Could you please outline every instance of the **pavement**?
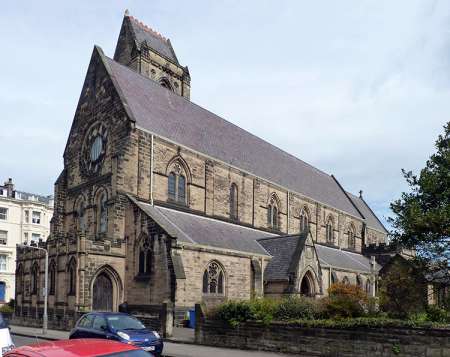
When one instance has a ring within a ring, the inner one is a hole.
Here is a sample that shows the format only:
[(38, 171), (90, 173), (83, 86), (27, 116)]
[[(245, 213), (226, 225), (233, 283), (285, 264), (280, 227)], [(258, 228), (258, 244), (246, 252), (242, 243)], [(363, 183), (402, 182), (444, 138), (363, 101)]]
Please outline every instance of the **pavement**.
[[(221, 348), (198, 345), (193, 343), (193, 330), (185, 329), (179, 329), (174, 331), (175, 338), (165, 339), (164, 344), (163, 356), (168, 357), (230, 357), (230, 355), (237, 357), (275, 357), (288, 356), (285, 354), (274, 353), (266, 352)], [(42, 329), (15, 325), (10, 325), (13, 342), (18, 346), (42, 342), (46, 340), (52, 340), (67, 339), (69, 335), (68, 331), (48, 330), (46, 335), (42, 334)]]

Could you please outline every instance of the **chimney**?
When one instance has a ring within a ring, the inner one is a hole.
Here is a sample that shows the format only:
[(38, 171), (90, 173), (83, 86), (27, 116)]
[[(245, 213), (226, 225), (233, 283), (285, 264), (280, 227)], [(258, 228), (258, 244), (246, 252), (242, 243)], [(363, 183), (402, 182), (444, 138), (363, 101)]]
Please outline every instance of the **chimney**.
[(13, 195), (14, 191), (14, 185), (11, 177), (10, 179), (9, 177), (8, 181), (6, 181), (4, 185), (7, 191), (7, 197), (13, 198), (11, 197), (15, 196)]

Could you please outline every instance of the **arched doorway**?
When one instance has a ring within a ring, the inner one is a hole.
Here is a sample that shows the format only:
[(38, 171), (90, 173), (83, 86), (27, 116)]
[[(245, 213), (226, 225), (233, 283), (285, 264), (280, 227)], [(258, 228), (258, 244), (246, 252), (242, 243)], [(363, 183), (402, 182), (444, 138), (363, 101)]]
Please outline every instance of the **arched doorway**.
[(314, 294), (314, 282), (310, 272), (308, 271), (303, 277), (300, 287), (300, 294), (306, 296), (313, 296)]
[(104, 273), (100, 273), (96, 278), (93, 285), (93, 310), (102, 311), (113, 311), (113, 287), (112, 282), (108, 275)]

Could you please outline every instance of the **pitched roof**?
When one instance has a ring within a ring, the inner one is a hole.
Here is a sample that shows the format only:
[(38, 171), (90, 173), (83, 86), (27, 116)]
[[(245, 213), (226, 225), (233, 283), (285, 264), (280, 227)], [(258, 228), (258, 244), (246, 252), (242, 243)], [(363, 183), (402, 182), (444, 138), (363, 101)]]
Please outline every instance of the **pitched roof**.
[(257, 240), (272, 257), (264, 272), (265, 280), (271, 281), (278, 280), (284, 280), (288, 279), (292, 262), (296, 255), (299, 249), (302, 250), (306, 241), (307, 235), (303, 234), (304, 235), (294, 235), (265, 238)]
[(242, 226), (206, 217), (171, 209), (158, 206), (154, 206), (131, 198), (133, 202), (167, 232), (170, 236), (175, 237), (182, 242), (202, 245), (232, 250), (264, 255), (269, 255), (255, 239), (264, 237), (275, 236), (273, 234)]
[(345, 193), (331, 176), (263, 140), (165, 88), (153, 81), (118, 63), (111, 59), (105, 57), (113, 76), (137, 126), (169, 140), (241, 169), (247, 172), (281, 186), (357, 217), (362, 218)]
[[(322, 267), (329, 267), (337, 269), (365, 272), (366, 273), (371, 273), (371, 263), (370, 259), (360, 254), (347, 251), (323, 245), (316, 243), (315, 247)], [(377, 270), (382, 269), (380, 265), (376, 263), (375, 269)]]
[(135, 38), (139, 45), (146, 42), (149, 47), (153, 49), (160, 54), (178, 64), (178, 60), (169, 39), (167, 39), (163, 36), (135, 18), (129, 15), (125, 15), (130, 21), (132, 31), (133, 31)]
[(383, 224), (380, 221), (375, 214), (363, 199), (352, 194), (347, 192), (350, 198), (358, 208), (359, 211), (361, 212), (365, 219), (365, 221), (368, 227), (387, 233), (387, 231)]

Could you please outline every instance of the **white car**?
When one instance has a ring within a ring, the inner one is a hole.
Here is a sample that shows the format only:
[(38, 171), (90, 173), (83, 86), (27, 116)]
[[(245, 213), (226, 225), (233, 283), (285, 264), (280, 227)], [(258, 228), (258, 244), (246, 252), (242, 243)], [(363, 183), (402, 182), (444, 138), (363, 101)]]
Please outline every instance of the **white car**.
[(9, 328), (7, 323), (3, 317), (3, 316), (0, 312), (0, 344), (1, 352), (0, 356), (11, 350), (15, 347), (11, 337)]

